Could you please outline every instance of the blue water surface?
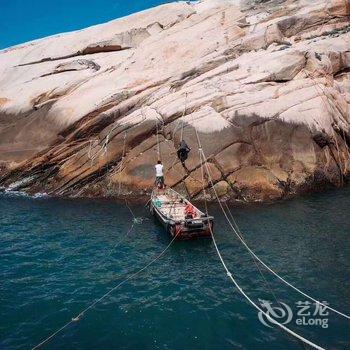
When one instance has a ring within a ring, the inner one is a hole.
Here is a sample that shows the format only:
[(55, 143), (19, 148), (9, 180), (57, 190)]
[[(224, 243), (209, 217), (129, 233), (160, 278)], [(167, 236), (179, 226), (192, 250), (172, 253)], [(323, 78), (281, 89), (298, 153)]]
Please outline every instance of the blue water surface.
[[(68, 322), (98, 298), (156, 257), (168, 246), (170, 239), (142, 204), (132, 204), (131, 208), (136, 216), (146, 218), (131, 231), (132, 215), (124, 203), (104, 200), (73, 200), (2, 195), (0, 199), (0, 253), (1, 271), (0, 294), (0, 349), (30, 349)], [(279, 329), (266, 327), (258, 319), (256, 310), (243, 298), (227, 277), (210, 239), (173, 243), (163, 256), (139, 275), (121, 286), (85, 314), (78, 322), (73, 322), (42, 347), (49, 349), (270, 349), (301, 349), (301, 344)], [(350, 314), (350, 279), (349, 204), (350, 188), (341, 189), (269, 205), (258, 205), (231, 209), (247, 241), (256, 253), (282, 275), (306, 292)], [(215, 233), (219, 248), (229, 268), (246, 293), (257, 303), (262, 299), (274, 301), (271, 289), (277, 299), (289, 305), (295, 315), (298, 310), (295, 303), (307, 300), (262, 269), (267, 282), (263, 279), (251, 257), (234, 235), (217, 205), (210, 205), (209, 210), (215, 217)], [(331, 313), (327, 316), (329, 327), (297, 325), (292, 321), (288, 326), (316, 343), (329, 349), (348, 349), (350, 345), (350, 321)]]

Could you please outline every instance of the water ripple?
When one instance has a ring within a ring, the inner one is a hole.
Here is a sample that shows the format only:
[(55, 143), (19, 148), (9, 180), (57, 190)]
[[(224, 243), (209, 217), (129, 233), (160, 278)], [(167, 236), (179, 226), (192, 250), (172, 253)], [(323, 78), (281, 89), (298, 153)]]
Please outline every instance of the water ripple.
[[(29, 198), (16, 194), (0, 195), (0, 256), (1, 260), (0, 309), (0, 349), (27, 349), (64, 324), (99, 297), (154, 258), (168, 245), (169, 239), (159, 224), (153, 220), (142, 206), (133, 206), (136, 216), (146, 218), (131, 231), (132, 218), (128, 209), (120, 203), (107, 201), (66, 200), (49, 198)], [(137, 349), (144, 347), (151, 349), (283, 349), (297, 349), (300, 345), (276, 329), (265, 328), (258, 320), (256, 314), (227, 279), (210, 240), (175, 243), (163, 258), (138, 276), (122, 286), (87, 313), (80, 322), (72, 325), (50, 343), (50, 349), (91, 349), (102, 348)], [(335, 191), (266, 206), (254, 206), (243, 208), (232, 208), (247, 241), (256, 252), (282, 275), (312, 295), (325, 299), (335, 306), (350, 311), (349, 273), (350, 267), (348, 256), (350, 252), (348, 214), (350, 188)], [(263, 278), (250, 256), (231, 232), (218, 207), (211, 205), (210, 210), (215, 216), (217, 241), (225, 260), (244, 290), (256, 301), (260, 298), (273, 300), (270, 289), (283, 301), (292, 306), (301, 298), (265, 272)], [(332, 314), (329, 329), (293, 327), (322, 345), (345, 350), (350, 344), (347, 323)]]

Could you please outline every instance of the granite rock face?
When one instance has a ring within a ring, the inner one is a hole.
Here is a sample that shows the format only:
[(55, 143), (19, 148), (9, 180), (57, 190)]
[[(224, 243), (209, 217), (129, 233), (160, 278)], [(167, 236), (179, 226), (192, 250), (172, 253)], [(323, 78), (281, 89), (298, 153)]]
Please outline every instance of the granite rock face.
[[(208, 188), (207, 195), (213, 197), (206, 175), (203, 181), (198, 149), (197, 134), (201, 142), (215, 187), (221, 198), (247, 201), (269, 201), (330, 186), (342, 186), (350, 177), (350, 0), (312, 1), (203, 0), (195, 3), (183, 2), (171, 3), (84, 30), (53, 36), (0, 51), (0, 185), (5, 188), (70, 196), (102, 196), (141, 195), (150, 191), (154, 181), (154, 166), (159, 152), (165, 166), (166, 183), (194, 198), (203, 198), (203, 185)], [(176, 150), (182, 135), (192, 149), (185, 169), (176, 158)]]

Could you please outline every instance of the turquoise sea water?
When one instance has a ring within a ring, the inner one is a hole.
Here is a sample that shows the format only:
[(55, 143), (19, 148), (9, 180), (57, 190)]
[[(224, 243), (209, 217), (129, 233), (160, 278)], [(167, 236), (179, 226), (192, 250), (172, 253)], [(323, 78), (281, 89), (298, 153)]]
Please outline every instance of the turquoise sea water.
[[(123, 203), (100, 200), (70, 200), (2, 195), (0, 199), (0, 253), (1, 271), (0, 294), (0, 349), (29, 349), (54, 332), (82, 310), (126, 277), (144, 266), (161, 252), (169, 243), (169, 237), (141, 204), (132, 204), (135, 215), (146, 219), (127, 235), (132, 221), (131, 213)], [(217, 258), (211, 239), (188, 242), (177, 242), (170, 246), (165, 255), (136, 278), (127, 282), (84, 315), (79, 322), (72, 323), (43, 347), (48, 349), (302, 349), (299, 343), (278, 329), (265, 327), (259, 320), (256, 312), (237, 291), (227, 277)], [(336, 190), (271, 205), (231, 208), (247, 241), (256, 252), (282, 275), (305, 291), (341, 310), (350, 313), (350, 242), (349, 237), (350, 187), (340, 190)], [(215, 215), (215, 231), (218, 245), (227, 264), (239, 283), (252, 299), (275, 300), (251, 258), (231, 232), (217, 205), (210, 205), (210, 212)], [(289, 327), (328, 349), (348, 349), (350, 345), (350, 321), (330, 313), (327, 317), (329, 327), (298, 325), (290, 321)], [(295, 303), (307, 300), (265, 272), (265, 277), (278, 300), (290, 305), (294, 317), (298, 310)]]

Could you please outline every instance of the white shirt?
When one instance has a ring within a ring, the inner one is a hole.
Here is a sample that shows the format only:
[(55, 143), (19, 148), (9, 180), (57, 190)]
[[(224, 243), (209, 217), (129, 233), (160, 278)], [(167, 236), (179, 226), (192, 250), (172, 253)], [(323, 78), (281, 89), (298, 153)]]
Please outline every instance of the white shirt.
[(160, 177), (163, 176), (163, 165), (161, 164), (157, 164), (155, 165), (156, 177)]

